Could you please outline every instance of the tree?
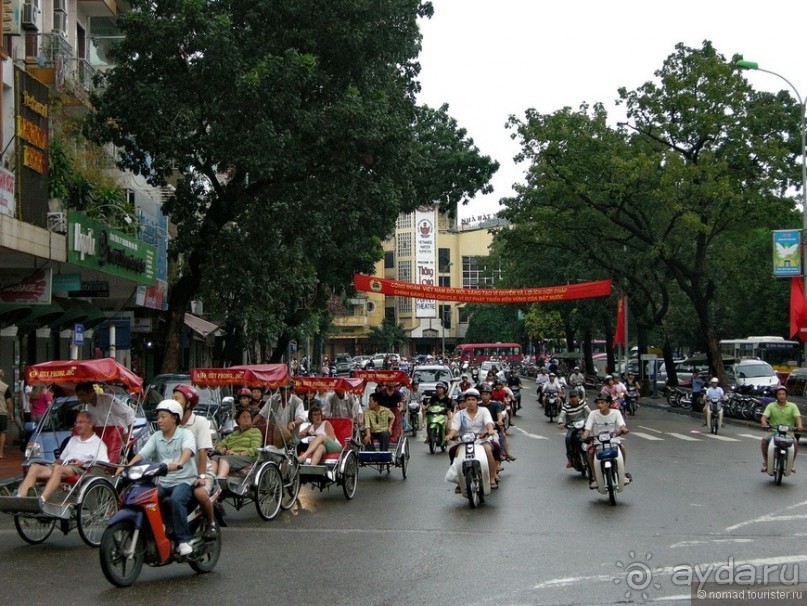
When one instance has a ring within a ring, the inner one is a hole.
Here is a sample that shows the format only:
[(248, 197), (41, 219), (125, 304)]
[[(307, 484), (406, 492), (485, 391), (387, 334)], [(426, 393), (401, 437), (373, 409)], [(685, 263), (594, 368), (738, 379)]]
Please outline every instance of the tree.
[(377, 347), (378, 351), (387, 352), (394, 352), (400, 349), (400, 347), (407, 339), (407, 335), (402, 326), (397, 325), (385, 318), (382, 323), (382, 327), (375, 327), (371, 328), (369, 338), (370, 343)]
[(339, 3), (305, 0), (212, 3), (196, 0), (132, 1), (132, 9), (117, 20), (124, 37), (115, 54), (117, 67), (103, 75), (101, 92), (93, 97), (94, 108), (86, 133), (96, 141), (114, 143), (121, 151), (120, 166), (144, 175), (155, 186), (175, 179), (176, 193), (163, 207), (178, 228), (170, 253), (184, 260), (179, 279), (172, 285), (163, 371), (173, 370), (178, 362), (178, 339), (188, 302), (200, 292), (211, 298), (212, 307), (226, 314), (232, 333), (263, 343), (275, 342), (275, 358), (302, 324), (318, 322), (332, 292), (342, 292), (354, 271), (370, 271), (380, 255), (379, 241), (389, 233), (398, 214), (434, 200), (449, 209), (485, 187), (497, 165), (483, 156), (444, 111), (415, 107), (420, 39), (417, 18), (431, 16), (432, 4), (418, 0), (385, 1), (347, 0)]
[(523, 343), (524, 338), (523, 323), (518, 320), (518, 308), (511, 305), (481, 304), (467, 304), (464, 312), (469, 317), (468, 328), (463, 341), (470, 343), (477, 342), (510, 342)]

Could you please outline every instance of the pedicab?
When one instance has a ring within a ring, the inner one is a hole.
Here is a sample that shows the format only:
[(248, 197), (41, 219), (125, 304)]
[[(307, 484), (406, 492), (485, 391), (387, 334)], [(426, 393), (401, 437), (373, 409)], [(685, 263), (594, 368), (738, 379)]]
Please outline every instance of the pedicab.
[[(238, 511), (253, 502), (259, 516), (266, 521), (273, 519), (281, 509), (288, 510), (296, 501), (300, 488), (299, 464), (294, 453), (268, 445), (264, 436), (264, 443), (255, 462), (240, 471), (218, 480), (222, 492), (218, 504), (227, 503)], [(225, 368), (199, 368), (191, 371), (191, 382), (198, 387), (260, 387), (264, 389), (276, 390), (290, 382), (287, 366), (280, 364), (244, 365)]]
[[(41, 486), (34, 487), (35, 496), (0, 496), (0, 511), (13, 515), (16, 529), (21, 538), (29, 544), (37, 544), (46, 540), (57, 525), (65, 535), (75, 527), (85, 544), (98, 548), (108, 519), (118, 510), (117, 479), (98, 465), (96, 452), (95, 459), (82, 465), (79, 473), (65, 478), (48, 502), (39, 498)], [(110, 358), (89, 360), (55, 361), (26, 367), (26, 383), (30, 385), (40, 384), (57, 387), (64, 395), (56, 399), (37, 425), (28, 443), (22, 466), (25, 472), (34, 463), (45, 464), (55, 461), (71, 436), (78, 413), (85, 407), (73, 394), (78, 383), (93, 382), (98, 391), (128, 406), (138, 407), (132, 395), (142, 397), (142, 379)], [(107, 447), (110, 463), (117, 463), (147, 437), (151, 430), (141, 410), (132, 426), (125, 428), (114, 425), (110, 420), (111, 405), (104, 424), (93, 429)]]
[[(358, 455), (360, 443), (356, 419), (345, 417), (327, 418), (333, 428), (336, 439), (341, 447), (340, 452), (324, 453), (317, 465), (306, 461), (300, 464), (300, 481), (322, 491), (334, 484), (341, 486), (346, 499), (351, 500), (356, 494), (359, 463)], [(294, 377), (294, 387), (296, 392), (302, 393), (308, 391), (343, 391), (356, 395), (364, 392), (364, 381), (360, 379), (341, 377)], [(296, 449), (287, 445), (286, 450), (294, 452)]]
[[(392, 467), (401, 468), (402, 478), (406, 480), (410, 455), (409, 440), (402, 430), (401, 425), (402, 416), (400, 410), (392, 409), (396, 419), (390, 438), (389, 449), (385, 451), (377, 450), (368, 450), (363, 447), (358, 454), (360, 467), (369, 467), (376, 468), (380, 473), (384, 471), (391, 472)], [(392, 383), (407, 386), (411, 383), (408, 376), (404, 371), (388, 370), (364, 370), (353, 372), (354, 377), (368, 383), (383, 384)]]

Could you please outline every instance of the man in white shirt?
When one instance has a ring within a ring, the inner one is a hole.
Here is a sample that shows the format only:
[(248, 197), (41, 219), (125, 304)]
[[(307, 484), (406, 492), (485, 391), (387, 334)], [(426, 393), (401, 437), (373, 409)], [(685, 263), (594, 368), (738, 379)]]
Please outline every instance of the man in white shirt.
[(289, 382), (286, 386), (282, 387), (278, 393), (272, 396), (260, 410), (253, 421), (254, 427), (259, 417), (266, 419), (267, 424), (265, 442), (271, 437), (272, 444), (277, 448), (284, 448), (286, 444), (295, 445), (299, 442), (299, 427), (302, 423), (307, 422), (307, 417), (302, 399), (290, 392), (293, 388), (293, 382)]
[[(611, 404), (611, 397), (602, 393), (595, 397), (596, 410), (591, 411), (586, 421), (585, 427), (581, 437), (581, 441), (587, 441), (591, 437), (607, 432), (612, 434), (621, 435), (625, 434), (629, 431), (619, 410), (610, 408)], [(589, 464), (589, 469), (594, 471), (594, 461), (595, 449), (593, 444), (589, 444), (588, 452)], [(626, 453), (624, 445), (620, 440), (613, 440), (619, 443), (619, 447), (622, 452), (623, 462), (626, 466)], [(596, 479), (591, 475), (589, 487), (596, 488)], [(625, 473), (627, 484), (633, 479), (630, 474)]]
[(77, 434), (70, 438), (65, 448), (53, 465), (35, 463), (30, 467), (26, 476), (18, 490), (18, 496), (36, 496), (32, 492), (37, 482), (47, 481), (40, 497), (40, 502), (46, 501), (58, 488), (63, 479), (82, 472), (84, 463), (95, 461), (108, 462), (108, 454), (106, 445), (93, 431), (94, 426), (89, 413), (85, 411), (79, 411), (74, 424)]
[(80, 402), (85, 404), (94, 424), (98, 426), (104, 426), (113, 425), (127, 430), (134, 423), (135, 415), (134, 410), (111, 394), (105, 393), (98, 393), (91, 382), (84, 382), (76, 384), (75, 393)]

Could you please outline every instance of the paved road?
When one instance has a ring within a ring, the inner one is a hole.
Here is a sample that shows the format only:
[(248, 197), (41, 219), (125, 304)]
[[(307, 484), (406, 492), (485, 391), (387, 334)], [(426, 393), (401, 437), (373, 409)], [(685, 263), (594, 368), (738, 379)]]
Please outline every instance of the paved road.
[(8, 600), (22, 604), (153, 604), (193, 600), (225, 604), (497, 604), (604, 604), (665, 599), (669, 603), (689, 603), (690, 585), (683, 583), (687, 575), (711, 576), (717, 566), (761, 574), (767, 565), (770, 577), (807, 579), (807, 495), (801, 470), (777, 487), (760, 471), (759, 431), (740, 425), (727, 426), (717, 438), (702, 433), (697, 419), (645, 406), (629, 422), (628, 467), (635, 478), (614, 507), (564, 467), (563, 434), (545, 420), (530, 397), (534, 390), (530, 383), (525, 391), (526, 410), (510, 433), (516, 463), (506, 465), (501, 486), (479, 510), (471, 510), (442, 479), (448, 464), (445, 455), (430, 455), (422, 442), (413, 443), (409, 478), (362, 469), (356, 498), (348, 503), (337, 488), (321, 493), (303, 487), (299, 505), (270, 522), (261, 522), (251, 507), (230, 515), (230, 526), (224, 530), (223, 556), (213, 574), (196, 576), (184, 565), (144, 570), (138, 583), (129, 590), (111, 589), (98, 569), (97, 552), (84, 546), (75, 532), (52, 537), (43, 545), (27, 546), (19, 539), (8, 516), (0, 516), (0, 579)]

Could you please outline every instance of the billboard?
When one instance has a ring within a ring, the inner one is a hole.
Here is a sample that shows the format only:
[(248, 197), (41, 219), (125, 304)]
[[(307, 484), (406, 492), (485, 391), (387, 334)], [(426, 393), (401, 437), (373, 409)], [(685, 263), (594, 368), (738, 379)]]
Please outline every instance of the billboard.
[[(415, 269), (414, 284), (428, 286), (435, 286), (436, 274), (436, 239), (437, 215), (434, 207), (419, 207), (415, 213)], [(437, 313), (436, 301), (432, 299), (415, 299), (415, 318), (437, 318)]]
[(802, 275), (801, 268), (801, 253), (800, 230), (773, 230), (773, 273), (774, 277), (792, 277)]

